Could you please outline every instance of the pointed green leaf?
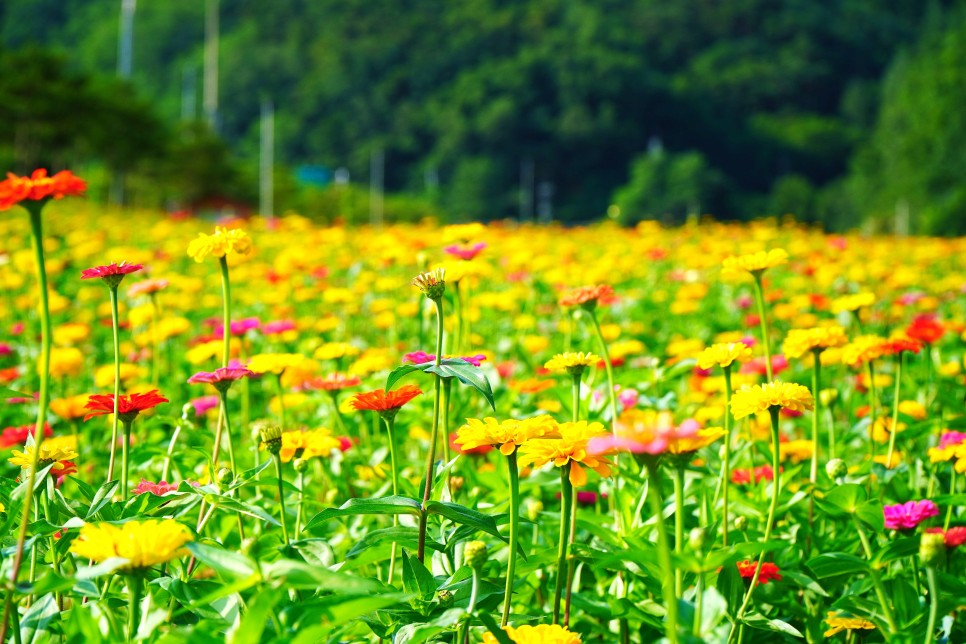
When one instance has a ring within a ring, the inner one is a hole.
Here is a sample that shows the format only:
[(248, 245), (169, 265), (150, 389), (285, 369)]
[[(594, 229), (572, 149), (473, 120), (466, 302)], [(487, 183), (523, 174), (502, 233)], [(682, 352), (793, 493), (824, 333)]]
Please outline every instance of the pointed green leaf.
[(406, 592), (413, 593), (427, 600), (431, 599), (436, 593), (438, 586), (435, 578), (429, 570), (417, 559), (410, 556), (404, 549), (402, 552), (403, 564), (403, 585)]
[(506, 541), (497, 528), (494, 518), (477, 511), (455, 503), (431, 501), (426, 506), (427, 513), (443, 516), (459, 524), (472, 527)]
[(373, 499), (352, 498), (338, 508), (327, 508), (315, 516), (306, 524), (305, 529), (310, 530), (333, 518), (350, 516), (367, 515), (386, 515), (409, 514), (416, 516), (420, 514), (421, 508), (420, 503), (413, 499), (401, 496), (392, 496)]

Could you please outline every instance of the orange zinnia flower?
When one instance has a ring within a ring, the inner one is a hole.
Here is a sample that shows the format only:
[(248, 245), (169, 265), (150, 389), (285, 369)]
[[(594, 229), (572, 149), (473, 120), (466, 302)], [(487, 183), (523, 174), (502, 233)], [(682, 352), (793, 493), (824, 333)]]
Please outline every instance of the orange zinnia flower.
[(598, 303), (609, 304), (616, 300), (616, 295), (611, 285), (604, 285), (588, 286), (577, 288), (559, 301), (562, 306), (580, 306), (586, 308), (594, 308)]
[(21, 177), (8, 172), (6, 180), (0, 182), (0, 211), (6, 210), (22, 201), (29, 200), (39, 201), (48, 198), (60, 199), (66, 196), (83, 194), (86, 189), (86, 183), (69, 171), (61, 171), (52, 176), (48, 176), (46, 169), (37, 169), (28, 177)]
[(401, 408), (415, 397), (423, 393), (417, 385), (405, 385), (398, 389), (387, 392), (381, 389), (369, 392), (365, 392), (354, 395), (351, 401), (351, 406), (357, 410), (366, 410), (379, 412), (382, 416), (393, 416)]
[[(160, 394), (158, 390), (152, 390), (145, 393), (136, 393), (129, 395), (120, 395), (118, 399), (118, 418), (124, 422), (132, 422), (140, 412), (150, 409), (158, 405), (169, 401)], [(114, 413), (114, 394), (106, 395), (91, 395), (86, 405), (89, 412), (84, 419), (86, 421), (93, 417), (103, 415), (109, 415)]]

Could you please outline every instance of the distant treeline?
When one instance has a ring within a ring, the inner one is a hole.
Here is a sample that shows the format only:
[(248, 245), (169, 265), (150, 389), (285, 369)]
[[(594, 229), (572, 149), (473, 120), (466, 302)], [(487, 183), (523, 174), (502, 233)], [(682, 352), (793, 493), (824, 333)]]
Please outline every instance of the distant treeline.
[[(329, 217), (360, 201), (373, 159), (383, 157), (385, 189), (400, 196), (386, 202), (387, 216), (444, 213), (455, 219), (545, 214), (573, 222), (608, 215), (630, 223), (646, 217), (675, 222), (698, 212), (733, 218), (790, 213), (839, 229), (867, 222), (945, 234), (966, 232), (966, 110), (966, 22), (959, 2), (839, 0), (219, 0), (219, 110), (214, 132), (201, 118), (206, 0), (139, 1), (135, 15), (131, 82), (116, 81), (121, 0), (3, 0), (0, 10), (0, 159), (7, 168), (84, 163), (102, 169), (104, 199), (122, 175), (124, 194), (146, 204), (192, 204), (216, 197), (255, 203), (260, 107), (268, 99), (275, 107), (276, 207), (321, 210)], [(306, 187), (297, 167), (346, 168), (352, 184), (338, 188)]]

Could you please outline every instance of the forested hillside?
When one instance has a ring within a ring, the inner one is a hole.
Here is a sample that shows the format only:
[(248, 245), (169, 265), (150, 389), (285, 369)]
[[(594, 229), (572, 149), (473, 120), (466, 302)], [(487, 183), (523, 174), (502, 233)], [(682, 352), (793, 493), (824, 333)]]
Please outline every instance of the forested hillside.
[[(510, 217), (535, 206), (520, 196), (521, 179), (536, 192), (552, 190), (553, 215), (577, 222), (610, 213), (630, 222), (649, 215), (677, 221), (693, 211), (737, 218), (791, 212), (837, 227), (856, 225), (863, 217), (891, 218), (898, 207), (929, 230), (950, 231), (966, 206), (966, 193), (956, 186), (963, 158), (966, 118), (960, 115), (966, 77), (965, 24), (953, 2), (856, 0), (220, 0), (220, 79), (217, 131), (227, 148), (190, 120), (201, 119), (205, 6), (204, 0), (140, 0), (135, 13), (132, 85), (137, 98), (119, 101), (129, 114), (136, 143), (131, 151), (113, 156), (96, 142), (40, 138), (49, 160), (95, 156), (109, 167), (132, 167), (132, 186), (150, 176), (165, 185), (164, 199), (208, 196), (189, 186), (180, 161), (209, 169), (225, 163), (225, 176), (209, 177), (209, 190), (248, 200), (254, 195), (261, 102), (271, 100), (276, 109), (276, 160), (283, 168), (278, 184), (278, 206), (296, 205), (295, 167), (347, 168), (354, 182), (367, 182), (372, 152), (384, 153), (386, 189), (422, 198), (453, 217)], [(3, 0), (0, 11), (0, 136), (1, 156), (23, 162), (22, 133), (10, 104), (25, 91), (14, 77), (26, 69), (21, 48), (32, 46), (63, 54), (68, 75), (92, 75), (87, 82), (109, 98), (127, 90), (106, 84), (117, 68), (120, 0)], [(145, 121), (158, 121), (162, 140), (145, 135)], [(110, 131), (101, 137), (118, 142), (126, 137)]]

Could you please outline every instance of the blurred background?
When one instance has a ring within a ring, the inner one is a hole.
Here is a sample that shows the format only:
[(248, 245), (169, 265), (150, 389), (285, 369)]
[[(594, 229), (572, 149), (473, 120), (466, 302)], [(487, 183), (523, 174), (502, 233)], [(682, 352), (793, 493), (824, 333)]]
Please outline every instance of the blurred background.
[(291, 209), (321, 220), (396, 221), (432, 216), (447, 222), (514, 218), (582, 223), (608, 217), (629, 225), (646, 218), (673, 224), (703, 212), (729, 220), (790, 213), (833, 230), (856, 228), (942, 234), (966, 233), (966, 16), (962, 2), (908, 0), (212, 0), (1, 0), (0, 5), (0, 167), (23, 173), (37, 167), (70, 168), (90, 181), (90, 197), (99, 203), (174, 210), (282, 213)]

